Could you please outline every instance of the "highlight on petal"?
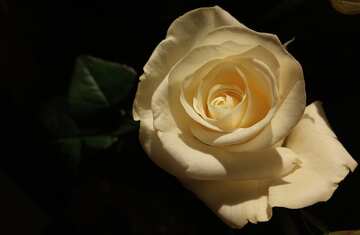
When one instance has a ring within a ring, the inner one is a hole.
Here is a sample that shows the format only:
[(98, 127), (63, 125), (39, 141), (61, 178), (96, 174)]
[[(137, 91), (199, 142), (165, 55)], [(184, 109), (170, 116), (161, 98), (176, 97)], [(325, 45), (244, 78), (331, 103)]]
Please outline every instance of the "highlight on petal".
[[(290, 174), (277, 181), (272, 181), (273, 185), (269, 189), (269, 200), (271, 206), (275, 206), (291, 208), (300, 208), (311, 205), (317, 202), (326, 201), (331, 197), (341, 181), (345, 178), (348, 173), (356, 168), (357, 164), (338, 140), (330, 128), (325, 117), (320, 102), (315, 102), (308, 106), (303, 117), (287, 139), (285, 146), (293, 150), (298, 156), (302, 162), (302, 166)], [(282, 182), (281, 184), (277, 185), (278, 182)]]
[(254, 223), (268, 221), (272, 215), (272, 210), (268, 203), (267, 190), (267, 186), (261, 181), (252, 180), (250, 181), (206, 181), (183, 179), (179, 179), (185, 187), (192, 191), (213, 211), (226, 223), (233, 228), (241, 228), (249, 222)]
[(144, 74), (140, 77), (140, 81), (134, 102), (133, 109), (133, 115), (136, 120), (139, 120), (141, 116), (151, 115), (150, 109), (151, 105), (151, 100), (148, 96), (152, 94), (166, 76), (174, 64), (176, 63), (201, 41), (205, 35), (219, 27), (232, 25), (238, 27), (246, 27), (233, 18), (230, 14), (217, 6), (211, 7), (199, 8), (188, 12), (176, 19), (170, 26), (167, 32), (166, 38), (158, 44), (144, 67)]

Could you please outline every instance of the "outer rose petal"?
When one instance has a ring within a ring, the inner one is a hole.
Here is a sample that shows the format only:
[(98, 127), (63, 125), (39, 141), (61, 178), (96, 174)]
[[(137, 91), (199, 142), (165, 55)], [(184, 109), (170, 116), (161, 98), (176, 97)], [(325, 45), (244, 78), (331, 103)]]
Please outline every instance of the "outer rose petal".
[(272, 217), (272, 210), (268, 203), (267, 188), (263, 181), (202, 181), (196, 180), (180, 179), (184, 186), (195, 193), (200, 199), (206, 203), (208, 207), (212, 210), (226, 223), (230, 226), (236, 228), (240, 228), (247, 224), (249, 220), (252, 223), (267, 221)]
[(140, 81), (134, 102), (133, 111), (133, 115), (136, 120), (140, 120), (140, 117), (151, 115), (150, 111), (151, 101), (151, 96), (172, 67), (176, 63), (189, 51), (196, 46), (199, 41), (210, 32), (219, 27), (232, 25), (239, 27), (246, 27), (233, 18), (230, 14), (216, 5), (215, 7), (199, 8), (186, 13), (175, 20), (170, 26), (167, 32), (166, 38), (156, 47), (148, 61), (144, 67), (144, 74), (140, 77)]
[[(269, 179), (278, 178), (291, 172), (301, 163), (290, 149), (281, 147), (277, 148), (273, 148), (261, 151), (233, 153), (199, 143), (191, 134), (179, 134), (158, 132), (157, 135), (164, 146), (156, 146), (163, 152), (163, 156), (158, 156), (152, 152), (150, 154), (153, 160), (161, 166), (172, 164), (175, 160), (183, 170), (185, 165), (185, 171), (181, 174), (176, 176), (180, 178), (185, 177), (204, 180), (239, 180), (262, 179)], [(167, 167), (162, 167), (167, 171)], [(176, 169), (176, 166), (171, 167)]]
[(145, 118), (140, 123), (140, 130), (139, 137), (143, 147), (149, 157), (160, 167), (171, 174), (181, 178), (187, 178), (207, 180), (228, 180), (241, 179), (245, 180), (254, 179), (258, 179), (277, 178), (290, 172), (300, 163), (296, 156), (290, 149), (282, 148), (270, 149), (267, 151), (248, 153), (235, 154), (216, 149), (202, 144), (189, 135), (186, 139), (186, 144), (178, 134), (156, 132), (153, 127), (151, 118)]
[(270, 205), (274, 206), (292, 208), (300, 208), (311, 205), (320, 201), (327, 201), (332, 195), (338, 186), (337, 184), (344, 179), (350, 170), (352, 171), (356, 168), (357, 164), (337, 139), (327, 123), (324, 113), (319, 101), (308, 106), (302, 119), (294, 129), (288, 138), (285, 145), (299, 155), (303, 165), (299, 169), (277, 181), (272, 182), (273, 186), (269, 187), (269, 197)]

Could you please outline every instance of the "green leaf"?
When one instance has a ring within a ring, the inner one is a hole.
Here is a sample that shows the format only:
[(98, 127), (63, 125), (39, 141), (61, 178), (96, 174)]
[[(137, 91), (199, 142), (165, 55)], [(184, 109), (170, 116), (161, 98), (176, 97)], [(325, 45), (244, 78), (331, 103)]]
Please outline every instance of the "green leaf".
[(72, 111), (79, 113), (87, 113), (93, 111), (97, 111), (109, 107), (109, 103), (92, 75), (81, 59), (78, 59), (75, 69), (73, 78), (70, 85), (69, 92), (69, 104)]
[(128, 66), (106, 61), (104, 60), (89, 56), (80, 56), (77, 60), (72, 80), (70, 85), (68, 97), (71, 111), (75, 113), (84, 115), (93, 114), (110, 107), (118, 105), (121, 102), (129, 95), (131, 90), (136, 82), (136, 74), (134, 70)]
[(42, 122), (44, 126), (51, 136), (55, 138), (61, 138), (74, 136), (79, 135), (80, 131), (77, 125), (73, 119), (69, 115), (66, 110), (65, 100), (61, 98), (55, 98), (45, 106), (40, 116)]
[[(80, 56), (76, 61), (74, 72), (66, 96), (55, 99), (46, 106), (42, 113), (41, 118), (44, 125), (53, 139), (54, 142), (63, 155), (68, 156), (72, 167), (76, 167), (84, 156), (98, 150), (103, 150), (109, 148), (115, 143), (123, 142), (119, 138), (137, 129), (138, 125), (129, 115), (128, 104), (130, 93), (137, 81), (136, 74), (132, 68), (126, 66), (89, 56)], [(121, 148), (121, 144), (118, 144), (119, 148)]]

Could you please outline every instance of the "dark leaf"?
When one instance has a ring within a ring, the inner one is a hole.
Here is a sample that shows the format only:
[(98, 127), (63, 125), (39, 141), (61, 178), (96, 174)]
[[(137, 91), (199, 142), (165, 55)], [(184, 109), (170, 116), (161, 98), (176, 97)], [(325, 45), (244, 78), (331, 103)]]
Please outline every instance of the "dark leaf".
[(83, 158), (94, 153), (107, 149), (117, 142), (119, 137), (129, 133), (138, 129), (138, 123), (133, 120), (127, 106), (123, 104), (128, 98), (132, 89), (136, 82), (136, 74), (133, 69), (127, 66), (103, 60), (89, 56), (80, 56), (77, 60), (67, 96), (55, 99), (47, 105), (42, 114), (42, 122), (50, 134), (61, 153), (69, 158), (72, 167), (77, 166)]
[(53, 138), (61, 138), (75, 136), (79, 135), (80, 131), (75, 121), (71, 118), (67, 112), (66, 107), (66, 102), (61, 98), (56, 98), (47, 104), (43, 110), (41, 114), (41, 119), (44, 126), (49, 133)]
[(136, 81), (136, 74), (134, 70), (127, 66), (103, 60), (89, 56), (80, 56), (77, 60), (71, 84), (69, 90), (68, 99), (71, 111), (77, 115), (85, 116), (89, 115), (93, 115), (112, 106), (115, 106), (125, 99), (129, 94)]

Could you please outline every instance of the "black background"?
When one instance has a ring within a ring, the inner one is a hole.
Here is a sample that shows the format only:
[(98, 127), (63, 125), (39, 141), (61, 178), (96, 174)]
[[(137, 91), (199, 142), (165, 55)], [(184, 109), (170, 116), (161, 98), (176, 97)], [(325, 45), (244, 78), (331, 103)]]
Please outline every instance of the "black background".
[[(76, 57), (82, 54), (88, 54), (108, 60), (130, 65), (141, 75), (143, 66), (158, 43), (164, 38), (167, 28), (175, 18), (192, 9), (202, 6), (218, 5), (228, 11), (241, 22), (253, 29), (277, 34), (283, 43), (296, 37), (289, 50), (302, 64), (305, 76), (308, 104), (317, 99), (322, 101), (330, 123), (338, 137), (353, 157), (360, 162), (358, 141), (359, 125), (359, 88), (358, 84), (360, 60), (360, 16), (348, 16), (335, 12), (328, 1), (298, 0), (268, 1), (136, 1), (110, 1), (90, 0), (85, 2), (65, 0), (61, 1), (38, 1), (2, 0), (0, 7), (1, 113), (1, 130), (2, 141), (0, 169), (40, 208), (47, 219), (46, 225), (41, 234), (231, 234), (309, 234), (296, 211), (275, 209), (273, 218), (270, 222), (247, 226), (239, 231), (228, 228), (205, 206), (177, 183), (175, 179), (158, 169), (141, 151), (135, 134), (129, 136), (127, 143), (129, 147), (119, 155), (104, 153), (102, 158), (96, 158), (83, 164), (80, 176), (75, 177), (68, 168), (67, 163), (48, 143), (46, 132), (40, 122), (39, 114), (44, 104), (52, 98), (62, 94), (66, 91)], [(360, 193), (358, 186), (360, 179), (359, 169), (345, 179), (332, 198), (327, 203), (320, 203), (306, 209), (333, 229), (360, 229)], [(0, 210), (5, 217), (12, 218), (22, 213), (21, 207), (16, 208), (3, 196), (2, 203), (10, 205)], [(1, 221), (9, 227), (21, 229), (25, 220), (8, 219)], [(293, 222), (297, 232), (290, 227)], [(22, 234), (31, 234), (30, 230)]]

